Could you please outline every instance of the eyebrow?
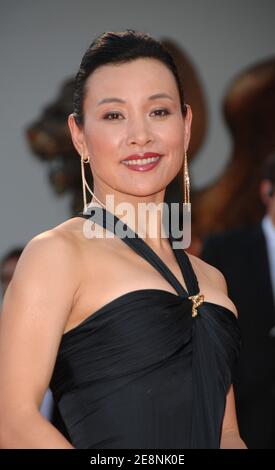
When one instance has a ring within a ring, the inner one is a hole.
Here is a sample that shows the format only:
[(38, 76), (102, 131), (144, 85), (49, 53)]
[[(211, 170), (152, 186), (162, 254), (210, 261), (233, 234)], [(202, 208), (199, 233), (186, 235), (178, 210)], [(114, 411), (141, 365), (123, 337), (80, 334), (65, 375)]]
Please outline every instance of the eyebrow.
[[(105, 103), (115, 102), (122, 103), (126, 103), (126, 101), (122, 99), (115, 97), (108, 97), (110, 98), (105, 98), (101, 100), (97, 103), (97, 107), (98, 106)], [(157, 93), (159, 94), (155, 94), (148, 97), (149, 100), (152, 100), (162, 98), (167, 98), (173, 101), (173, 98), (169, 95), (165, 93)]]

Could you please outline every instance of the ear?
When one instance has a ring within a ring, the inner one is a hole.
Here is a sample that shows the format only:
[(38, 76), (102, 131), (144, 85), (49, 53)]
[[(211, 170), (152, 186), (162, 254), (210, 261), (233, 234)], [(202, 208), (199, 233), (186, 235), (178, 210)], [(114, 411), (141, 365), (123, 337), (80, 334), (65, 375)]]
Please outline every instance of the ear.
[(72, 141), (74, 145), (75, 148), (80, 155), (80, 156), (88, 154), (87, 153), (87, 148), (86, 150), (85, 140), (82, 127), (77, 124), (75, 120), (74, 114), (70, 114), (68, 117), (68, 125), (70, 130)]
[(187, 108), (186, 114), (184, 118), (184, 133), (185, 151), (189, 150), (188, 149), (189, 143), (191, 135), (191, 131), (192, 115), (192, 111), (190, 105), (186, 104), (186, 108)]

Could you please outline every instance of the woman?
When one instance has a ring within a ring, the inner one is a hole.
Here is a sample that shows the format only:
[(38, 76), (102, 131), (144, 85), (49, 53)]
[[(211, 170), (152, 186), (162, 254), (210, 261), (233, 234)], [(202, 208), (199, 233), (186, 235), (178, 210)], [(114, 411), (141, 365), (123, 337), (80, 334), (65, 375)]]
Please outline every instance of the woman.
[[(231, 380), (231, 370), (239, 350), (239, 334), (234, 306), (227, 296), (224, 278), (219, 271), (181, 250), (174, 250), (170, 239), (162, 236), (162, 217), (157, 218), (156, 237), (150, 237), (147, 224), (137, 220), (140, 203), (150, 203), (154, 207), (163, 202), (165, 189), (181, 168), (190, 137), (191, 109), (185, 103), (178, 75), (172, 59), (159, 42), (144, 34), (129, 30), (121, 33), (105, 33), (96, 39), (84, 55), (76, 80), (73, 113), (68, 120), (73, 142), (81, 157), (83, 184), (85, 190), (84, 162), (89, 162), (94, 182), (92, 205), (96, 202), (102, 209), (104, 217), (95, 219), (92, 227), (102, 228), (102, 237), (94, 231), (87, 237), (83, 225), (90, 214), (81, 214), (33, 238), (25, 248), (5, 297), (0, 340), (1, 406), (1, 427), (0, 438), (2, 447), (61, 448), (192, 448), (245, 447), (238, 433)], [(39, 406), (49, 382), (71, 438), (70, 443), (39, 414)], [(106, 225), (106, 215), (113, 215), (116, 222), (135, 235), (143, 234), (142, 238), (110, 236), (113, 229)], [(121, 221), (117, 211), (120, 203), (127, 203), (135, 210)], [(112, 196), (114, 204), (112, 210), (107, 196)]]

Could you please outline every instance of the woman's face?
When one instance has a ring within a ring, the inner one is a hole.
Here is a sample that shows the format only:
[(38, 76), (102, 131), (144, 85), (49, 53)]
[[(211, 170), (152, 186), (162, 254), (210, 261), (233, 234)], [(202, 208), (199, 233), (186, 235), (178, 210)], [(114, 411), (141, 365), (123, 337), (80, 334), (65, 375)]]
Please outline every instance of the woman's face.
[[(142, 58), (123, 64), (110, 64), (102, 66), (95, 70), (86, 82), (86, 93), (83, 106), (84, 118), (83, 128), (79, 128), (71, 122), (70, 126), (74, 142), (78, 150), (85, 157), (90, 156), (90, 163), (96, 189), (101, 193), (104, 187), (104, 194), (115, 191), (134, 196), (148, 196), (162, 191), (176, 175), (181, 168), (185, 151), (188, 145), (190, 135), (191, 111), (189, 107), (185, 119), (182, 114), (179, 94), (174, 76), (164, 64), (154, 59)], [(159, 155), (159, 160), (153, 155), (154, 161), (144, 160), (146, 152)], [(137, 155), (133, 164), (125, 163), (127, 157)]]

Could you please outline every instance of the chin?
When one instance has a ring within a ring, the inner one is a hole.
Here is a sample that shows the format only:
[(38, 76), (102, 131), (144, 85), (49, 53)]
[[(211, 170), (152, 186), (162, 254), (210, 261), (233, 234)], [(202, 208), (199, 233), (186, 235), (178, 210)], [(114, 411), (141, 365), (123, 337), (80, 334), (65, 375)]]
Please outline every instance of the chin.
[(121, 192), (127, 195), (137, 197), (149, 197), (156, 194), (166, 190), (167, 185), (163, 185), (157, 184), (152, 185), (147, 185), (137, 186), (136, 184), (134, 188), (133, 189), (133, 185), (131, 186), (127, 186), (122, 188), (118, 188), (117, 191)]

